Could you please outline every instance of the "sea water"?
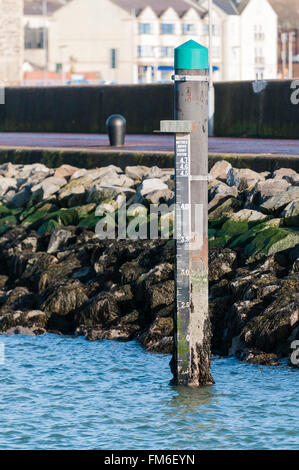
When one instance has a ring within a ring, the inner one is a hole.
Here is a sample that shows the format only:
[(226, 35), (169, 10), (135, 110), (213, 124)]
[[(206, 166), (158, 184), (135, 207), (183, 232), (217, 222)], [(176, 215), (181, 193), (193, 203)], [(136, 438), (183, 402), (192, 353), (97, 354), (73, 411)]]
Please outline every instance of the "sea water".
[(0, 449), (181, 449), (299, 449), (299, 415), (298, 398), (299, 372), (286, 366), (270, 367), (242, 363), (233, 358), (213, 358), (212, 368), (215, 385), (198, 389), (170, 386), (171, 375), (168, 356), (147, 353), (137, 342), (122, 343), (109, 341), (89, 342), (84, 339), (47, 334), (43, 336), (0, 336), (1, 353), (0, 370)]

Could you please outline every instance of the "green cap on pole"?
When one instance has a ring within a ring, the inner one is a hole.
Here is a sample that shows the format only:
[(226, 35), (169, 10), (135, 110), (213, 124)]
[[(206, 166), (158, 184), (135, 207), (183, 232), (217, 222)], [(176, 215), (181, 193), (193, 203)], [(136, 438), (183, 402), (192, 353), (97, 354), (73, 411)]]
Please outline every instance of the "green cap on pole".
[(174, 62), (174, 67), (176, 71), (180, 69), (185, 70), (191, 70), (208, 69), (209, 67), (208, 49), (207, 48), (192, 40), (190, 40), (175, 49)]

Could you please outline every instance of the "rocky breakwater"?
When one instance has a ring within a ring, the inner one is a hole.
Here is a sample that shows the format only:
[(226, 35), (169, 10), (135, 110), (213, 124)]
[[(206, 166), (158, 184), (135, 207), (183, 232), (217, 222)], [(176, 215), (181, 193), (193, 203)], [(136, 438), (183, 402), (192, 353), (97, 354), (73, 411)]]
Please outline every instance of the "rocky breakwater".
[[(174, 198), (174, 182), (172, 172), (153, 167), (127, 167), (125, 172), (113, 165), (88, 171), (65, 165), (53, 171), (41, 164), (27, 165), (4, 164), (0, 168), (0, 333), (42, 334), (49, 331), (61, 334), (83, 335), (90, 340), (113, 339), (125, 341), (137, 339), (150, 351), (171, 352), (173, 343), (174, 279), (175, 242), (171, 239), (147, 239), (150, 217), (146, 211), (151, 205), (165, 204), (172, 206)], [(234, 354), (243, 360), (275, 365), (281, 357), (290, 357), (292, 343), (299, 338), (298, 306), (299, 236), (299, 175), (291, 169), (281, 169), (272, 174), (233, 169), (227, 162), (222, 161), (213, 165), (209, 187), (210, 305), (213, 334), (213, 352), (222, 355)], [(124, 224), (143, 234), (144, 239), (127, 239), (122, 235), (120, 239), (99, 239), (94, 228), (105, 217), (107, 221), (124, 206), (127, 210)], [(173, 216), (171, 212), (161, 217), (167, 218), (172, 234)]]

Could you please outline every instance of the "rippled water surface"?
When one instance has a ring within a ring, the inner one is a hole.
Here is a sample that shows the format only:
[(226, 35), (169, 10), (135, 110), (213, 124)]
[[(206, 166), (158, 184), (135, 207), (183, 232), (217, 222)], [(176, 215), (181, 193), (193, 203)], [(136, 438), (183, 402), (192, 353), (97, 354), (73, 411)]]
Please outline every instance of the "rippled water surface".
[(191, 390), (170, 386), (169, 356), (147, 354), (137, 343), (89, 342), (81, 338), (77, 339), (52, 335), (34, 337), (18, 336), (0, 336), (0, 342), (5, 344), (5, 363), (0, 366), (0, 449), (276, 449), (299, 449), (298, 391), (299, 372), (285, 367), (273, 368), (243, 364), (233, 359), (213, 359), (213, 374), (217, 385), (199, 390)]

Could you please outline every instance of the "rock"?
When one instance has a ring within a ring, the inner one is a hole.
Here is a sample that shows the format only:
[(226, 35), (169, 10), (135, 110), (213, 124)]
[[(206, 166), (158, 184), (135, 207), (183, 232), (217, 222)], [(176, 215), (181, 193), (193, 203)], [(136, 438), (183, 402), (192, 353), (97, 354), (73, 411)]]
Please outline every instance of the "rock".
[(298, 173), (295, 175), (285, 176), (284, 179), (286, 179), (288, 182), (294, 186), (299, 186), (299, 175)]
[[(39, 291), (39, 285), (41, 278), (47, 275), (47, 271), (51, 265), (56, 264), (58, 260), (52, 255), (46, 253), (40, 252), (35, 253), (25, 254), (24, 253), (17, 255), (14, 261), (14, 268), (10, 273), (14, 275), (20, 277), (22, 276), (22, 280), (29, 288), (35, 292)], [(40, 291), (44, 289), (42, 288)]]
[(133, 340), (139, 332), (139, 327), (136, 325), (123, 325), (121, 326), (112, 327), (109, 329), (104, 329), (100, 326), (90, 327), (80, 326), (76, 331), (76, 335), (84, 335), (86, 339), (90, 341), (103, 340), (103, 339), (108, 340), (120, 341), (124, 342)]
[(56, 169), (54, 175), (55, 178), (65, 178), (73, 176), (74, 174), (74, 173), (79, 169), (70, 165), (64, 164), (63, 165)]
[(149, 169), (148, 167), (144, 166), (128, 166), (127, 168), (126, 166), (125, 172), (126, 176), (134, 180), (141, 181)]
[(249, 169), (237, 169), (231, 168), (227, 174), (227, 184), (230, 186), (236, 186), (240, 191), (252, 189), (259, 181), (264, 181), (264, 177), (260, 174)]
[(135, 185), (135, 181), (127, 176), (125, 175), (120, 175), (116, 173), (113, 175), (108, 174), (104, 176), (96, 183), (98, 187), (105, 187), (109, 188), (114, 186), (119, 187), (123, 187), (130, 188)]
[[(170, 338), (173, 334), (173, 327), (174, 327), (172, 318), (165, 318), (161, 317), (156, 319), (145, 334), (142, 339), (142, 344), (148, 348), (151, 348), (157, 350), (157, 349), (161, 352), (157, 347), (157, 343), (162, 341), (164, 337)], [(170, 343), (171, 342), (167, 341), (169, 347)]]
[(120, 310), (114, 296), (106, 292), (102, 292), (94, 297), (90, 299), (82, 306), (81, 310), (77, 313), (76, 317), (76, 321), (78, 325), (82, 325), (89, 326), (99, 325), (102, 327), (106, 327), (117, 323), (120, 316)]
[(31, 192), (29, 188), (25, 187), (24, 189), (15, 194), (11, 201), (11, 205), (16, 208), (24, 207), (29, 201), (31, 197)]
[(138, 189), (138, 192), (140, 192), (141, 196), (145, 196), (156, 191), (163, 191), (168, 190), (168, 188), (167, 184), (156, 178), (150, 178), (146, 179), (145, 179)]
[(37, 163), (29, 165), (21, 165), (18, 169), (18, 177), (21, 178), (25, 178), (27, 179), (38, 174), (42, 174), (44, 179), (54, 174), (54, 170), (51, 169), (47, 167), (43, 164)]
[(278, 194), (266, 200), (260, 207), (261, 211), (267, 214), (278, 214), (290, 203), (298, 199), (299, 199), (299, 187), (293, 186), (289, 186), (285, 191)]
[(220, 161), (216, 162), (213, 166), (210, 171), (210, 176), (214, 179), (216, 179), (226, 183), (228, 171), (232, 169), (232, 165), (228, 162), (224, 160)]
[[(86, 294), (86, 290), (85, 286), (78, 281), (68, 282), (64, 285), (52, 287), (45, 291), (43, 295), (44, 299), (41, 304), (42, 311), (45, 311), (50, 318), (50, 322), (53, 328), (53, 317), (54, 315), (63, 317), (68, 315), (72, 312), (74, 313), (78, 311), (83, 304), (89, 300)], [(58, 323), (56, 318), (55, 320), (57, 324)], [(58, 324), (54, 326), (57, 328)]]
[(257, 206), (258, 207), (270, 198), (285, 191), (290, 185), (286, 180), (282, 179), (277, 180), (269, 179), (269, 180), (258, 182), (255, 187), (248, 196), (245, 207)]
[(174, 276), (174, 269), (172, 264), (168, 263), (162, 263), (157, 265), (149, 271), (139, 277), (138, 281), (138, 285), (142, 285), (142, 289), (144, 285), (144, 284), (149, 287), (150, 286), (154, 284), (157, 284), (162, 282), (173, 278)]
[(163, 204), (167, 203), (172, 204), (174, 201), (174, 192), (172, 191), (167, 187), (166, 189), (162, 190), (155, 191), (148, 193), (144, 198), (152, 204)]
[(268, 354), (261, 351), (257, 351), (255, 350), (249, 349), (240, 354), (239, 352), (238, 356), (241, 360), (251, 364), (257, 364), (262, 365), (275, 366), (279, 365), (278, 356), (275, 354)]
[(71, 177), (71, 180), (75, 180), (76, 179), (81, 178), (88, 174), (88, 170), (83, 168), (82, 169), (80, 168), (75, 171)]
[[(209, 201), (213, 200), (213, 198), (217, 197), (217, 202), (219, 201), (220, 202), (223, 198), (232, 197), (237, 198), (238, 196), (238, 191), (236, 186), (234, 186), (230, 187), (224, 183), (217, 182), (219, 183), (213, 185), (209, 190)], [(211, 209), (212, 205), (210, 205)]]
[[(292, 249), (299, 243), (299, 233), (294, 231), (273, 226), (269, 226), (265, 225), (261, 230), (254, 233), (251, 231), (252, 240), (246, 246), (244, 251), (247, 256), (249, 256), (249, 261), (260, 258), (264, 255), (268, 256), (273, 254)], [(232, 243), (231, 247), (235, 247), (236, 243), (240, 243), (240, 239)]]
[(155, 180), (163, 177), (164, 175), (164, 174), (163, 170), (156, 166), (150, 167), (144, 175), (144, 179), (147, 180)]
[(147, 294), (149, 301), (151, 310), (155, 310), (173, 303), (175, 296), (175, 285), (173, 279), (165, 282), (153, 285), (150, 289), (147, 290)]
[(288, 226), (299, 227), (299, 199), (296, 200), (288, 204), (284, 210), (281, 215), (284, 219), (284, 223)]
[(299, 273), (299, 258), (297, 258), (294, 262), (292, 266), (292, 268), (291, 273), (295, 274)]
[(164, 337), (160, 340), (155, 342), (151, 342), (147, 347), (147, 351), (149, 352), (153, 352), (163, 354), (171, 354), (173, 351), (174, 343), (173, 338), (173, 334), (172, 336), (168, 336)]
[(3, 315), (0, 316), (0, 332), (10, 334), (44, 334), (48, 320), (46, 315), (44, 312), (37, 310), (39, 311), (30, 311), (26, 313), (21, 311), (17, 311), (13, 312), (9, 311)]
[(87, 193), (85, 188), (84, 185), (79, 185), (69, 189), (65, 189), (65, 187), (60, 190), (58, 196), (58, 201), (59, 199), (61, 205), (65, 207), (71, 207), (80, 205), (84, 205), (86, 202), (87, 197)]
[(116, 199), (119, 194), (126, 197), (130, 197), (135, 194), (135, 190), (126, 187), (116, 186), (104, 186), (94, 185), (92, 188), (88, 189), (88, 196), (87, 200), (90, 204), (93, 202), (97, 204), (102, 202), (108, 199), (111, 200)]
[(209, 281), (213, 282), (222, 279), (223, 277), (232, 273), (233, 269), (237, 257), (237, 253), (227, 248), (224, 249), (217, 249), (209, 250)]
[(264, 221), (268, 218), (266, 216), (260, 212), (253, 210), (244, 209), (240, 211), (231, 215), (230, 218), (231, 221), (240, 222), (246, 221), (249, 222), (257, 222), (259, 223)]
[(297, 174), (295, 170), (288, 168), (282, 168), (277, 170), (272, 173), (272, 178), (277, 179), (284, 179), (289, 177), (296, 176)]
[(8, 335), (22, 334), (23, 335), (39, 335), (46, 334), (47, 331), (43, 328), (41, 328), (37, 326), (29, 327), (17, 326), (15, 327), (10, 328), (4, 332)]
[(14, 190), (17, 189), (17, 180), (14, 178), (12, 178), (0, 176), (0, 196), (4, 196), (10, 189)]
[(6, 204), (11, 203), (11, 202), (15, 196), (16, 195), (16, 191), (14, 190), (8, 190), (5, 195), (1, 197), (2, 201), (6, 203)]
[(144, 272), (145, 272), (146, 268), (142, 267), (138, 262), (134, 260), (135, 261), (129, 261), (123, 264), (122, 265), (119, 270), (121, 275), (121, 280), (122, 284), (126, 284), (131, 283), (137, 281)]
[(19, 165), (13, 165), (12, 163), (8, 162), (9, 163), (2, 164), (0, 167), (0, 176), (7, 178), (15, 178), (17, 174)]
[(298, 325), (299, 317), (298, 305), (295, 301), (288, 303), (283, 300), (277, 304), (277, 300), (273, 303), (265, 310), (263, 314), (252, 319), (245, 327), (241, 336), (246, 346), (258, 349), (267, 353), (273, 353), (280, 354), (283, 356), (288, 355), (289, 349), (288, 339), (294, 329)]
[(35, 201), (38, 200), (43, 200), (47, 199), (54, 194), (55, 194), (59, 191), (62, 186), (66, 185), (67, 182), (65, 178), (49, 177), (44, 180), (40, 183), (32, 187), (31, 190), (32, 196)]
[(267, 216), (259, 212), (252, 210), (246, 209), (242, 209), (242, 210), (230, 215), (228, 220), (224, 223), (221, 229), (222, 233), (228, 234), (232, 236), (239, 235), (246, 232), (253, 226), (265, 221), (267, 218)]
[(48, 247), (47, 252), (48, 253), (54, 253), (63, 248), (64, 248), (67, 242), (73, 235), (72, 231), (62, 228), (57, 227), (59, 228), (54, 229), (50, 238)]
[(57, 214), (57, 208), (54, 204), (46, 203), (32, 208), (32, 212), (31, 210), (26, 217), (26, 213), (23, 213), (23, 217), (25, 217), (22, 221), (22, 225), (25, 227), (30, 227), (31, 229), (35, 229), (39, 227), (42, 223), (51, 218), (55, 218)]
[(30, 292), (26, 287), (17, 287), (7, 292), (3, 300), (5, 306), (1, 307), (1, 312), (9, 309), (14, 310), (21, 310), (35, 308), (37, 300), (35, 295)]
[(237, 198), (232, 198), (224, 199), (220, 197), (219, 200), (216, 196), (211, 202), (208, 209), (209, 213), (209, 222), (212, 227), (220, 225), (236, 211), (240, 210), (243, 205)]

